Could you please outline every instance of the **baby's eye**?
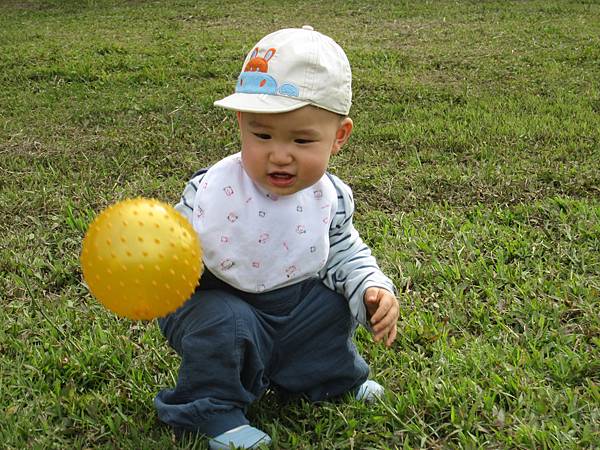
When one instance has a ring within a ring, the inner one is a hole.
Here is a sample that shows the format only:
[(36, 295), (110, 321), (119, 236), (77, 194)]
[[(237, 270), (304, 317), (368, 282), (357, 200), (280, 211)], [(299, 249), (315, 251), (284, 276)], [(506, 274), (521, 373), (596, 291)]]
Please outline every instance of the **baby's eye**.
[(267, 140), (271, 139), (271, 136), (267, 134), (259, 133), (253, 133), (254, 135), (260, 139)]
[(298, 144), (308, 144), (314, 142), (314, 140), (302, 139), (295, 139), (295, 141), (294, 142)]

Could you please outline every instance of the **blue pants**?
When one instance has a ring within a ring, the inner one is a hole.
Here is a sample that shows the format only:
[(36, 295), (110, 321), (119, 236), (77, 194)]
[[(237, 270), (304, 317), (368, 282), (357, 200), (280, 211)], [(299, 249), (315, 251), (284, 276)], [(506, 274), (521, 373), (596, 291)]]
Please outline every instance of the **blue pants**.
[(181, 308), (159, 321), (161, 330), (182, 359), (176, 388), (161, 390), (154, 400), (160, 420), (176, 428), (202, 433), (213, 437), (235, 427), (248, 423), (245, 414), (247, 406), (261, 396), (269, 386), (294, 394), (302, 394), (312, 401), (326, 400), (356, 389), (368, 378), (369, 367), (358, 354), (352, 339), (355, 327), (346, 299), (328, 288), (318, 279), (313, 279), (266, 293), (252, 294), (236, 290), (205, 271), (197, 291)]

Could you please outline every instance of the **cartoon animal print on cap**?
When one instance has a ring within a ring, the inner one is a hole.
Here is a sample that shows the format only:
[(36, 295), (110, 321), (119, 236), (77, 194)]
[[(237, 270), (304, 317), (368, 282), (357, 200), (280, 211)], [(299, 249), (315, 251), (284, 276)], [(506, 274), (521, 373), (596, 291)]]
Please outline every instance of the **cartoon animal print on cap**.
[(247, 64), (244, 69), (245, 72), (261, 72), (266, 73), (268, 70), (268, 61), (273, 57), (276, 52), (277, 51), (273, 48), (268, 49), (263, 58), (258, 56), (259, 51), (258, 47), (252, 51), (251, 58)]
[(269, 48), (263, 57), (259, 56), (259, 48), (257, 47), (252, 52), (249, 60), (239, 77), (236, 86), (235, 92), (241, 93), (279, 95), (293, 97), (299, 97), (299, 88), (295, 85), (291, 83), (284, 83), (279, 86), (277, 80), (272, 76), (267, 73), (269, 69), (269, 62), (278, 51), (274, 48)]
[(259, 49), (255, 48), (252, 53), (250, 59), (238, 79), (236, 87), (236, 92), (244, 93), (267, 94), (275, 95), (277, 93), (278, 83), (273, 77), (268, 74), (268, 63), (277, 51), (273, 48), (268, 49), (264, 57), (258, 57)]

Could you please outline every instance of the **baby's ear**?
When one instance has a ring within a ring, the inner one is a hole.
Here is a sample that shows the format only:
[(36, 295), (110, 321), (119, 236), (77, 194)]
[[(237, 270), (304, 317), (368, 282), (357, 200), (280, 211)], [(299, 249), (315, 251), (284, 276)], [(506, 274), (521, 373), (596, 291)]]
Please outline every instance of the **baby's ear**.
[(345, 117), (340, 123), (336, 132), (336, 136), (335, 140), (333, 144), (331, 153), (334, 155), (338, 153), (341, 149), (343, 145), (347, 143), (349, 139), (353, 129), (353, 121), (349, 117)]

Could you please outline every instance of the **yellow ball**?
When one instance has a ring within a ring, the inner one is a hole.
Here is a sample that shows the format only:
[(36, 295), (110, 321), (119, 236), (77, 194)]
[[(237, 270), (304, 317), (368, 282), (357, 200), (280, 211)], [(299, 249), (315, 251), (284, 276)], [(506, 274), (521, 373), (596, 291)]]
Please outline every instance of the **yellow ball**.
[(92, 293), (109, 309), (121, 316), (145, 320), (163, 316), (175, 310), (194, 292), (203, 269), (200, 243), (197, 235), (187, 220), (170, 205), (156, 200), (139, 198), (122, 201), (102, 211), (91, 224), (84, 238), (81, 255), (81, 261), (84, 278)]

